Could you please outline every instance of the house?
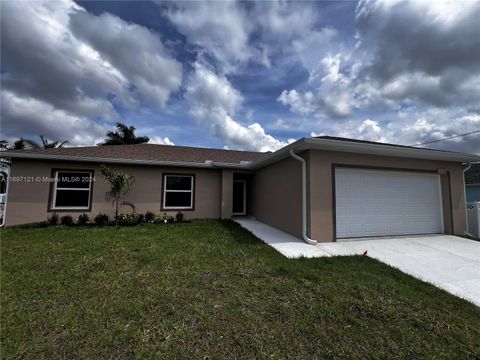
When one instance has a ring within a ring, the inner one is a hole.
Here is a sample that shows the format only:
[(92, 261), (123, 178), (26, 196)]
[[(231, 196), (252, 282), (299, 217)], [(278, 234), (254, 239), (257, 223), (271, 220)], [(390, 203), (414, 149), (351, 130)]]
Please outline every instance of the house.
[(470, 168), (465, 173), (466, 194), (466, 198), (467, 202), (480, 201), (480, 163), (472, 164)]
[(310, 242), (330, 242), (338, 239), (398, 235), (441, 233), (463, 235), (466, 230), (464, 167), (471, 162), (479, 161), (480, 157), (475, 155), (331, 137), (302, 138), (273, 153), (262, 153), (148, 144), (10, 151), (3, 152), (2, 156), (12, 162), (6, 216), (6, 225), (20, 224), (44, 220), (53, 212), (75, 215), (86, 213), (93, 216), (101, 212), (112, 215), (112, 206), (104, 197), (108, 187), (100, 175), (100, 165), (104, 164), (136, 176), (136, 182), (127, 199), (136, 205), (137, 212), (175, 213), (180, 210), (189, 218), (229, 218), (233, 216), (250, 215), (260, 221)]

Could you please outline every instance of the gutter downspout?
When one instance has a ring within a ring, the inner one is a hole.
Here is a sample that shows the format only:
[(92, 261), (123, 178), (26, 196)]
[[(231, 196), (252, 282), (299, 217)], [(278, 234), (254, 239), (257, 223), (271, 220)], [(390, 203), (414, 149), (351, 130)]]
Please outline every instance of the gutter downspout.
[(316, 245), (317, 241), (312, 239), (308, 237), (307, 232), (307, 199), (306, 176), (307, 178), (306, 169), (306, 161), (301, 157), (294, 153), (294, 149), (290, 149), (290, 155), (295, 159), (301, 162), (302, 166), (302, 232), (303, 240), (307, 243), (311, 245)]
[(467, 171), (471, 168), (472, 164), (473, 163), (468, 163), (468, 164), (463, 170), (463, 188), (464, 192), (465, 210), (466, 219), (465, 230), (465, 234), (473, 238), (477, 238), (475, 236), (468, 232), (468, 214), (467, 203), (466, 192), (465, 175), (466, 171)]

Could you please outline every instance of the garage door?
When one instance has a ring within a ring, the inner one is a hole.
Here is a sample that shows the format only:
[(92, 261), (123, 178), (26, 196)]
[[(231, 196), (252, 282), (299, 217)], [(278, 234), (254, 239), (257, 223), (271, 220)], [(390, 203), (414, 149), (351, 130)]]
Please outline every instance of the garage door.
[(414, 172), (405, 172), (336, 168), (335, 174), (336, 224), (337, 239), (346, 238), (377, 236), (422, 234), (443, 233), (443, 221), (440, 184), (439, 176), (435, 174)]

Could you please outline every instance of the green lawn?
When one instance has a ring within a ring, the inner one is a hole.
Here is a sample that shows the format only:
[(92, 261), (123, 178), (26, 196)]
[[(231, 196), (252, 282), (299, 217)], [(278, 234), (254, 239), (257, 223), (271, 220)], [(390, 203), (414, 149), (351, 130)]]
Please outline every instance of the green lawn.
[(195, 221), (187, 224), (163, 225), (144, 225), (127, 228), (48, 228), (40, 229), (8, 228), (1, 231), (1, 356), (6, 359), (147, 358), (229, 359), (236, 358), (302, 359), (325, 358), (431, 358), (472, 359), (480, 357), (480, 308), (367, 257), (348, 257), (288, 260), (231, 221)]

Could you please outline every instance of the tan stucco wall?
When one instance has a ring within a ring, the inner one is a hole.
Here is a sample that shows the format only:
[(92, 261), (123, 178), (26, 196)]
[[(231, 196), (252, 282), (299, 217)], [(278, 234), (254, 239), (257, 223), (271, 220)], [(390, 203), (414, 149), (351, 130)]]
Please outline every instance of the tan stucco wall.
[[(445, 232), (463, 236), (465, 228), (465, 208), (463, 184), (463, 173), (461, 164), (457, 163), (379, 156), (325, 151), (311, 150), (308, 155), (309, 173), (310, 180), (309, 185), (310, 218), (309, 224), (310, 236), (314, 239), (324, 242), (334, 241), (333, 193), (332, 188), (332, 164), (379, 167), (437, 171), (442, 169), (447, 170), (449, 174), (441, 175), (442, 191), (442, 200), (443, 204)], [(452, 218), (453, 220), (453, 232), (452, 229)]]
[(232, 217), (233, 207), (233, 171), (229, 170), (221, 170), (221, 190), (222, 194), (221, 199), (221, 219), (227, 219)]
[(301, 166), (299, 161), (289, 158), (268, 166), (257, 171), (253, 176), (252, 183), (253, 203), (250, 207), (251, 214), (260, 221), (298, 237), (301, 237), (302, 228), (301, 187)]
[[(194, 210), (182, 210), (187, 219), (200, 218), (220, 218), (221, 214), (222, 179), (221, 170), (211, 169), (166, 168), (142, 166), (110, 165), (112, 169), (126, 172), (135, 176), (137, 181), (126, 198), (135, 204), (138, 213), (149, 211), (156, 213), (164, 213), (161, 209), (162, 183), (162, 173), (182, 173), (195, 174), (195, 189)], [(10, 182), (6, 219), (6, 225), (11, 225), (46, 220), (51, 213), (47, 212), (50, 202), (49, 196), (50, 190), (50, 184), (46, 182)], [(71, 169), (93, 169), (96, 180), (93, 186), (92, 206), (91, 211), (69, 212), (56, 211), (60, 215), (69, 214), (76, 216), (83, 212), (87, 213), (92, 217), (101, 212), (113, 215), (112, 203), (105, 200), (105, 196), (108, 186), (100, 175), (100, 164), (72, 162), (36, 161), (14, 159), (12, 164), (11, 173), (12, 178), (21, 176), (28, 177), (50, 177), (52, 168)], [(131, 212), (131, 208), (124, 208), (122, 212)], [(173, 215), (175, 211), (169, 213)]]

